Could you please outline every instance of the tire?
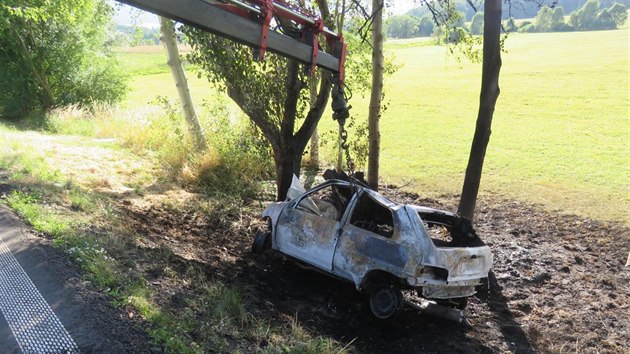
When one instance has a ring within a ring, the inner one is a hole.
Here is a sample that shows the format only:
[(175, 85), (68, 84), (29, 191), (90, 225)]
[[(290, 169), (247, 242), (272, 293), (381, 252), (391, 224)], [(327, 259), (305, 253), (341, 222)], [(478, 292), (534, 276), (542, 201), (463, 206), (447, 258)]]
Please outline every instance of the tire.
[(401, 313), (404, 306), (404, 299), (402, 293), (398, 287), (394, 285), (385, 285), (383, 286), (378, 286), (370, 291), (369, 300), (370, 310), (375, 318), (382, 321), (388, 321), (397, 317)]
[(261, 231), (257, 231), (257, 232), (254, 238), (251, 251), (255, 254), (261, 254), (264, 252), (268, 237), (270, 233)]

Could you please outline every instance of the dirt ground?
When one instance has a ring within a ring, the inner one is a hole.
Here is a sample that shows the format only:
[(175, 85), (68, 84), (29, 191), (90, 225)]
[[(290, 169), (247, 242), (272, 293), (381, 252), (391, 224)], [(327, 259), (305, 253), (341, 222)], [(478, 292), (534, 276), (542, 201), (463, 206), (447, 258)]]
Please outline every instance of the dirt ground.
[[(619, 353), (627, 352), (630, 342), (630, 267), (624, 267), (630, 248), (630, 230), (619, 224), (605, 223), (543, 210), (538, 207), (510, 201), (487, 198), (479, 200), (475, 225), (479, 235), (493, 249), (494, 263), (488, 286), (471, 299), (466, 310), (467, 323), (459, 324), (421, 314), (408, 306), (397, 323), (384, 326), (372, 319), (364, 300), (351, 285), (299, 267), (285, 257), (272, 253), (254, 257), (249, 251), (263, 205), (257, 202), (245, 211), (211, 213), (123, 200), (119, 207), (138, 236), (138, 245), (147, 250), (169, 250), (171, 263), (183, 269), (194, 266), (213, 278), (249, 289), (252, 296), (248, 297), (246, 308), (257, 317), (270, 320), (296, 318), (311, 335), (333, 338), (357, 353), (466, 353), (505, 352), (520, 353), (543, 352)], [(163, 295), (163, 305), (176, 308), (182, 304), (187, 291), (168, 279), (158, 265), (148, 257), (138, 263), (153, 286)], [(391, 189), (384, 192), (391, 200), (454, 210), (455, 197), (436, 201)], [(250, 343), (245, 341), (234, 345), (244, 352), (252, 352), (265, 348), (266, 342)]]

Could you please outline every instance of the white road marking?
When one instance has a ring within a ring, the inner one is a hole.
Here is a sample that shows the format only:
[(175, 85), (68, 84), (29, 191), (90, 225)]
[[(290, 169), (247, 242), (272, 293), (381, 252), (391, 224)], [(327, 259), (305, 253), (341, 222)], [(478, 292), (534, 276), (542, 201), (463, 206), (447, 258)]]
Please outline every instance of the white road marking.
[(77, 345), (26, 273), (0, 237), (0, 311), (4, 316), (21, 350), (26, 354), (37, 353), (80, 353)]

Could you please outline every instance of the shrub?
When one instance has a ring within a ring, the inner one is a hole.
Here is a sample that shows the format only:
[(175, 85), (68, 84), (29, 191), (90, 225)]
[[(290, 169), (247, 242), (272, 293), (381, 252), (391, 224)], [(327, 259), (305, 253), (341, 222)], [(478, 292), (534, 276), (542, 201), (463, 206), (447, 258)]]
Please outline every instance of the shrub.
[(248, 119), (234, 119), (226, 110), (226, 103), (220, 99), (210, 104), (204, 104), (213, 119), (203, 122), (210, 149), (202, 155), (196, 158), (192, 165), (195, 182), (213, 193), (236, 195), (246, 199), (254, 196), (258, 191), (258, 181), (265, 179), (272, 179), (275, 173), (272, 152), (269, 145), (260, 132)]
[(539, 32), (536, 26), (536, 25), (530, 23), (526, 25), (521, 27), (519, 30), (519, 32), (526, 33), (530, 33)]
[(562, 23), (564, 24), (560, 24), (556, 29), (557, 32), (567, 32), (574, 31), (574, 28), (570, 25), (566, 23)]
[(75, 103), (87, 105), (97, 102), (113, 102), (121, 98), (125, 92), (125, 81), (110, 48), (106, 44), (107, 40), (105, 30), (109, 23), (113, 9), (107, 3), (97, 0), (66, 1), (5, 0), (0, 5), (0, 115), (7, 117), (21, 117), (31, 112)]

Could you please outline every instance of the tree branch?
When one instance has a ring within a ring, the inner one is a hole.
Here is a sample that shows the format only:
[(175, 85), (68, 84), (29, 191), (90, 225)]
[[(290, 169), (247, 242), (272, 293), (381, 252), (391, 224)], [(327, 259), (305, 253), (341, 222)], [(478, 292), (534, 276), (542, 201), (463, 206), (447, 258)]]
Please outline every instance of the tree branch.
[(275, 149), (278, 144), (279, 131), (277, 127), (269, 122), (264, 112), (262, 113), (252, 110), (247, 103), (247, 101), (239, 90), (228, 84), (226, 86), (228, 95), (257, 126)]
[(281, 142), (286, 144), (293, 136), (297, 110), (297, 104), (300, 94), (301, 89), (298, 77), (299, 73), (299, 67), (297, 61), (293, 60), (288, 60), (287, 65), (286, 93), (287, 93), (284, 104), (283, 115), (280, 127)]
[(319, 92), (315, 103), (308, 113), (301, 127), (295, 135), (295, 139), (298, 147), (303, 148), (305, 147), (323, 114), (329, 98), (332, 85), (329, 76), (331, 75), (327, 72), (323, 72), (322, 75)]

